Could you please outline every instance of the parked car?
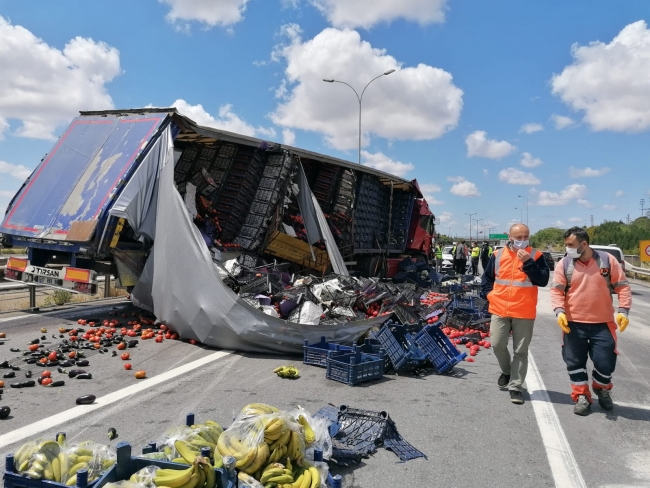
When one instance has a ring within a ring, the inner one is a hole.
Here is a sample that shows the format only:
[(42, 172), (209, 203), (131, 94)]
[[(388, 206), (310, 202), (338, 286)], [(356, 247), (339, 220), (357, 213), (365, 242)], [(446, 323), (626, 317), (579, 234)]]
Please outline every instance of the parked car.
[(626, 267), (625, 263), (623, 251), (618, 247), (614, 244), (611, 244), (607, 246), (599, 245), (591, 245), (590, 247), (595, 250), (602, 251), (606, 252), (613, 256), (621, 265), (624, 272)]
[(443, 273), (447, 273), (453, 271), (453, 257), (451, 253), (453, 246), (445, 246), (442, 251), (442, 263), (441, 270)]
[(555, 267), (555, 262), (550, 252), (544, 251), (543, 250), (544, 259), (545, 257), (548, 266), (551, 271), (553, 271)]

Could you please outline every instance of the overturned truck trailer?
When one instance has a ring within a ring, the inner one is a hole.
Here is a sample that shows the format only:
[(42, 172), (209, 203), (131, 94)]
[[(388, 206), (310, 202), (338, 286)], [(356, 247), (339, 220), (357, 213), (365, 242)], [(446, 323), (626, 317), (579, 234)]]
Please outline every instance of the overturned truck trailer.
[(120, 111), (83, 112), (74, 120), (11, 201), (0, 229), (4, 246), (28, 247), (27, 259), (10, 259), (4, 276), (8, 279), (84, 293), (96, 293), (98, 275), (112, 273), (138, 304), (151, 310), (161, 320), (173, 326), (183, 337), (194, 338), (212, 346), (253, 351), (298, 352), (305, 338), (312, 340), (323, 336), (349, 343), (381, 319), (353, 320), (344, 324), (300, 324), (274, 317), (248, 305), (234, 290), (227, 271), (234, 265), (250, 270), (282, 269), (282, 276), (318, 278), (333, 272), (338, 275), (387, 276), (396, 272), (395, 264), (406, 256), (426, 261), (430, 255), (434, 218), (420, 192), (417, 183), (312, 152), (200, 126), (172, 109), (140, 109)]

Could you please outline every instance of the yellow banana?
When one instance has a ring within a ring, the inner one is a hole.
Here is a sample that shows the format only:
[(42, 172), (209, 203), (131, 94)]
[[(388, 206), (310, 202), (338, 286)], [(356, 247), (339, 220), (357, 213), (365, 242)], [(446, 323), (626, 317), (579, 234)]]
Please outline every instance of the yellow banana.
[(195, 468), (195, 472), (198, 473), (198, 481), (197, 481), (195, 486), (198, 488), (204, 488), (204, 487), (206, 480), (206, 475), (205, 471), (201, 468), (200, 463), (196, 463)]
[(304, 473), (297, 478), (291, 486), (293, 488), (301, 488), (303, 479), (304, 479)]
[(72, 476), (66, 481), (66, 485), (69, 486), (75, 486), (76, 484), (77, 477), (76, 474)]
[(201, 477), (199, 472), (202, 470), (198, 469), (195, 469), (191, 476), (189, 481), (185, 484), (180, 487), (181, 488), (201, 488), (203, 487), (199, 486), (199, 482)]
[(158, 486), (165, 486), (171, 488), (178, 488), (189, 482), (196, 470), (194, 466), (192, 466), (184, 470), (162, 469), (157, 470), (154, 482)]
[(93, 460), (93, 456), (87, 456), (83, 455), (85, 456), (79, 456), (76, 458), (76, 462), (78, 463), (85, 462), (83, 463), (88, 463), (92, 461)]
[(190, 448), (184, 442), (180, 440), (176, 440), (174, 443), (174, 447), (179, 454), (189, 463), (193, 463), (196, 457)]
[(291, 475), (281, 474), (283, 475), (276, 476), (268, 479), (267, 482), (270, 483), (282, 484), (289, 483), (289, 484), (293, 483), (293, 479)]
[(51, 463), (53, 475), (54, 477), (54, 481), (59, 482), (61, 481), (61, 465), (58, 457), (54, 459), (53, 459)]
[(258, 447), (253, 447), (239, 460), (236, 461), (236, 466), (238, 469), (242, 469), (242, 468), (247, 466), (252, 463), (255, 458), (257, 454)]
[(201, 467), (202, 467), (206, 475), (205, 488), (216, 488), (216, 475), (214, 470), (212, 466), (208, 463), (201, 463)]
[[(270, 450), (272, 451), (277, 447), (280, 445), (287, 445), (291, 437), (291, 431), (288, 429), (284, 429), (284, 430), (277, 440), (273, 441), (275, 442), (270, 443)], [(265, 441), (267, 441), (268, 443), (267, 438), (265, 434)]]
[(213, 457), (214, 461), (213, 467), (218, 469), (222, 467), (223, 467), (223, 458), (220, 452), (216, 449), (215, 449), (213, 453)]
[(311, 475), (311, 483), (310, 488), (320, 488), (320, 474), (317, 468), (313, 467), (309, 467), (308, 471)]
[(312, 478), (311, 474), (309, 470), (305, 470), (303, 474), (303, 479), (300, 488), (310, 488), (311, 486), (311, 478)]
[(268, 445), (265, 443), (261, 443), (257, 450), (256, 456), (252, 463), (241, 469), (249, 474), (253, 475), (266, 463), (269, 458), (270, 453)]
[(299, 423), (303, 426), (305, 437), (306, 445), (310, 445), (316, 441), (316, 437), (314, 432), (312, 428), (308, 422), (305, 416), (299, 415), (298, 419)]
[(260, 479), (261, 484), (265, 484), (269, 482), (271, 478), (282, 476), (285, 474), (282, 469), (276, 469), (269, 470), (263, 473)]
[(76, 475), (78, 471), (83, 469), (87, 469), (88, 466), (86, 462), (81, 462), (83, 463), (78, 463), (71, 467), (67, 473), (69, 477), (70, 476)]
[(184, 464), (188, 465), (192, 464), (188, 462), (187, 461), (185, 458), (181, 457), (177, 458), (172, 459), (172, 462), (180, 464)]

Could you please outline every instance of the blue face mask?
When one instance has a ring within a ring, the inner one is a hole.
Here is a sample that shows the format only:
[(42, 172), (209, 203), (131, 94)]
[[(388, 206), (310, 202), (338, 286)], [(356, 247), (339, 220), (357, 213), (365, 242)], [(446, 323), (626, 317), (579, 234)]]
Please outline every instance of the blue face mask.
[(516, 240), (512, 241), (512, 247), (517, 250), (521, 250), (526, 249), (529, 245), (529, 240), (523, 240), (521, 241)]

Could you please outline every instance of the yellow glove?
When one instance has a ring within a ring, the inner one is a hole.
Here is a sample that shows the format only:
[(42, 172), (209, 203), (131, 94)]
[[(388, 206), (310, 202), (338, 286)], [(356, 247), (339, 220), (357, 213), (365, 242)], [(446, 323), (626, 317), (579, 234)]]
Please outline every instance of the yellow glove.
[(557, 322), (559, 326), (563, 331), (563, 332), (567, 334), (570, 333), (570, 327), (569, 327), (567, 318), (565, 313), (559, 313), (557, 316)]
[(618, 326), (619, 332), (623, 332), (629, 324), (629, 320), (627, 316), (625, 314), (619, 313), (618, 313), (616, 317), (616, 322)]

